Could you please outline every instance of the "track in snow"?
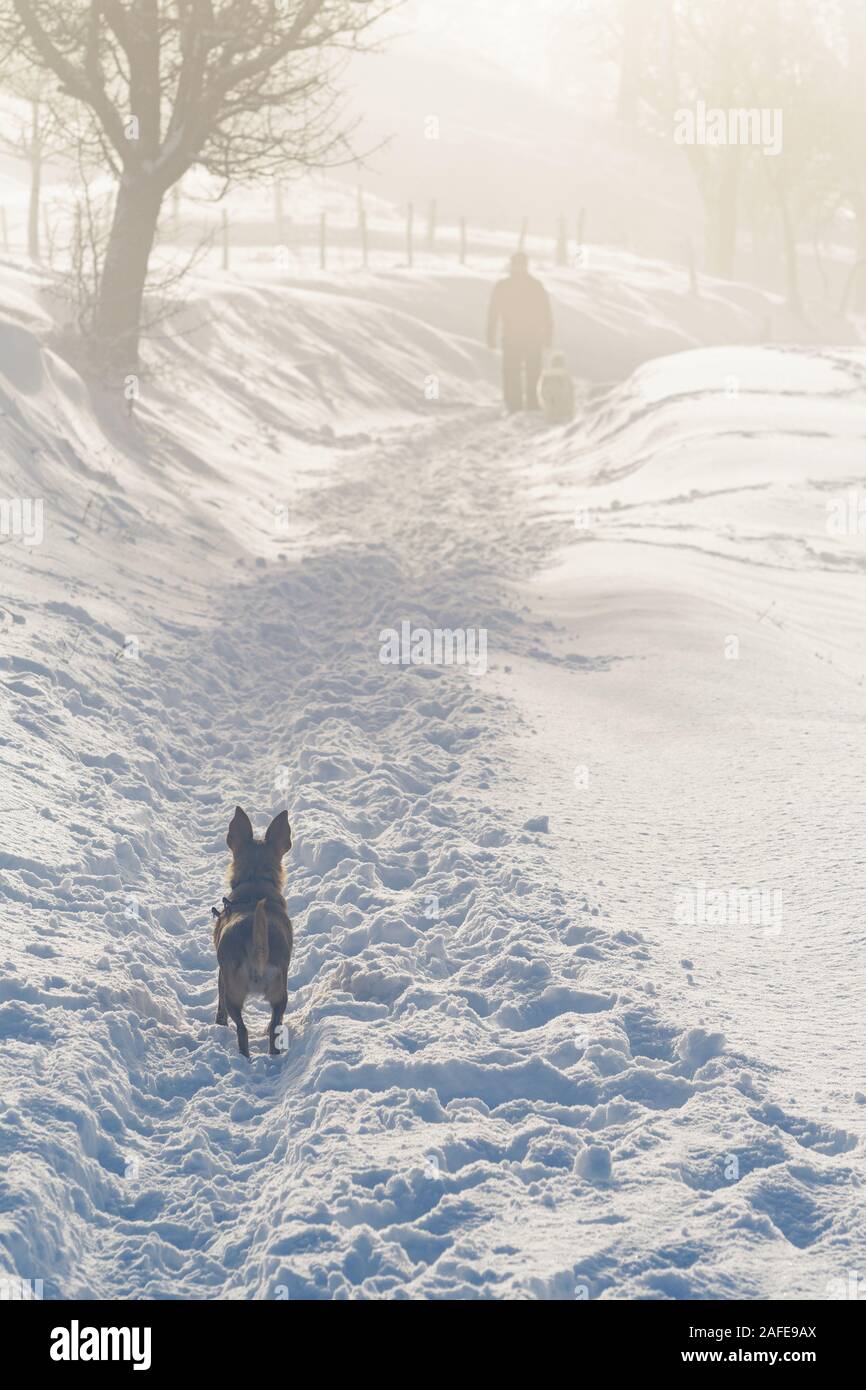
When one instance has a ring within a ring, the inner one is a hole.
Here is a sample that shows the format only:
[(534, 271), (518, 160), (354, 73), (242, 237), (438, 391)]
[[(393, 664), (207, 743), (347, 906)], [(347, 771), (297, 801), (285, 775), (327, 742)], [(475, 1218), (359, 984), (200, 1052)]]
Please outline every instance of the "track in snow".
[[(849, 1135), (775, 1110), (758, 1071), (663, 1017), (641, 934), (551, 872), (540, 835), (520, 828), (535, 811), (502, 759), (503, 732), (518, 733), (518, 713), (491, 682), (465, 672), (382, 666), (378, 633), (407, 619), (432, 628), (488, 628), (491, 664), (545, 652), (545, 632), (522, 613), (516, 581), (536, 565), (557, 532), (525, 524), (521, 469), (534, 432), (476, 411), (435, 430), (415, 429), (342, 459), (343, 477), (303, 503), (325, 534), (344, 539), (209, 598), (212, 621), (203, 631), (171, 631), (141, 663), (118, 663), (99, 691), (71, 660), (61, 681), (34, 663), (6, 666), (31, 725), (63, 744), (62, 709), (92, 720), (102, 749), (78, 768), (76, 820), (66, 827), (78, 852), (58, 875), (47, 859), (6, 857), (25, 927), (50, 911), (52, 930), (29, 931), (0, 1006), (11, 1195), (2, 1221), (11, 1267), (58, 1297), (795, 1296), (836, 1272), (863, 1225), (863, 1210), (850, 1204)], [(287, 890), (297, 933), (287, 1017), (293, 1040), (285, 1061), (264, 1056), (265, 1009), (250, 1009), (253, 1064), (237, 1056), (233, 1030), (217, 1029), (209, 909), (221, 891), (228, 817), (239, 800), (260, 829), (286, 799), (294, 831)], [(590, 663), (561, 658), (575, 681), (604, 679), (615, 653)], [(739, 1180), (724, 1177), (733, 1155)]]

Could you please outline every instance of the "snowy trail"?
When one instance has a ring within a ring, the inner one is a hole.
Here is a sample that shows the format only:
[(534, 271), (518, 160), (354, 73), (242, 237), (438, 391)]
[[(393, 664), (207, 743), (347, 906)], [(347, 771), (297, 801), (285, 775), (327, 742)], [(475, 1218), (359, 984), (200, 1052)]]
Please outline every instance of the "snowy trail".
[[(523, 611), (517, 581), (537, 567), (560, 528), (524, 524), (533, 429), (475, 409), (438, 426), (415, 426), (341, 457), (339, 480), (300, 499), (297, 524), (313, 522), (336, 543), (207, 596), (209, 621), (200, 628), (167, 617), (157, 650), (138, 663), (116, 662), (97, 688), (70, 663), (61, 681), (36, 661), (6, 658), (4, 678), (30, 726), (60, 747), (57, 766), (78, 777), (76, 821), (46, 830), (68, 838), (62, 876), (34, 853), (4, 857), (23, 932), (1, 1003), (7, 1180), (2, 1231), (12, 1270), (45, 1280), (50, 1296), (227, 1297), (818, 1297), (864, 1250), (864, 1209), (854, 1135), (778, 1107), (759, 1062), (719, 1053), (721, 1042), (665, 1014), (642, 933), (573, 883), (596, 882), (592, 864), (578, 864), (569, 883), (539, 834), (520, 827), (540, 811), (504, 755), (521, 722), (498, 677), (510, 660), (544, 659), (576, 682), (608, 680), (616, 654), (553, 656), (544, 624)], [(284, 803), (285, 785), (296, 845), (288, 861), (288, 897), (298, 942), (290, 976), (290, 1055), (274, 1063), (263, 1054), (264, 1009), (251, 1010), (252, 1065), (237, 1056), (232, 1030), (217, 1029), (209, 908), (221, 892), (226, 821), (239, 800), (259, 827)], [(488, 628), (491, 676), (380, 664), (379, 631), (405, 620), (432, 627)], [(62, 756), (64, 707), (89, 722), (99, 747), (70, 772)]]

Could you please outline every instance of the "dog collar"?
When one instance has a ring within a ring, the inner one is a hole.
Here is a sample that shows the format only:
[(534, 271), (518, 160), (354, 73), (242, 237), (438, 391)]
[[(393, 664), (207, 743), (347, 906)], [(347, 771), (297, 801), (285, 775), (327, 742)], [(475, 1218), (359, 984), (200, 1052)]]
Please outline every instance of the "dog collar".
[(229, 895), (222, 900), (233, 904), (238, 898), (269, 896), (279, 892), (278, 886), (274, 880), (269, 878), (255, 878), (241, 881), (231, 889)]
[(222, 897), (222, 908), (211, 907), (212, 917), (217, 918), (237, 910), (245, 904), (252, 906), (263, 897), (275, 900), (282, 906), (283, 900), (275, 881), (267, 879), (252, 879), (243, 881), (230, 891), (229, 895)]

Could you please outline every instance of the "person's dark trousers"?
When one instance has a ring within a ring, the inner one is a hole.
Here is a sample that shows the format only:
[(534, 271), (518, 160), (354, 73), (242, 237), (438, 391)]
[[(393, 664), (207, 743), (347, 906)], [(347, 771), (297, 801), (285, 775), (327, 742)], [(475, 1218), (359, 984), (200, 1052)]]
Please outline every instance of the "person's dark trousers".
[(543, 362), (543, 351), (541, 347), (533, 346), (526, 349), (524, 361), (525, 379), (525, 409), (530, 410), (540, 410), (540, 403), (538, 397), (538, 388)]
[(539, 409), (537, 390), (542, 367), (542, 349), (534, 345), (506, 340), (503, 344), (503, 390), (506, 407), (512, 411)]

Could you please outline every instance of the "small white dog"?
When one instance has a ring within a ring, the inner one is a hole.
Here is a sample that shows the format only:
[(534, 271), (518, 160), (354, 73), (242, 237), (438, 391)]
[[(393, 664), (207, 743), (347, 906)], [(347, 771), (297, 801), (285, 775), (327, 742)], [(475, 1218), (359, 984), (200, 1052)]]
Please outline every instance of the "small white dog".
[(553, 354), (549, 365), (542, 375), (540, 386), (540, 397), (547, 423), (551, 425), (566, 424), (574, 418), (575, 408), (575, 395), (574, 384), (568, 370), (565, 354), (558, 352)]

